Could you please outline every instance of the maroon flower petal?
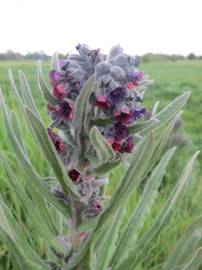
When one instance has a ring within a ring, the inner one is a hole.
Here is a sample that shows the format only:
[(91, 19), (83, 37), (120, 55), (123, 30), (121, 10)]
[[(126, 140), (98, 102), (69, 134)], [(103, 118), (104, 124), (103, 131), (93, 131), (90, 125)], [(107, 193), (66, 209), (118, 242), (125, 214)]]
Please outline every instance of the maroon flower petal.
[(51, 140), (55, 147), (57, 152), (60, 154), (64, 152), (65, 148), (65, 147), (64, 143), (63, 143), (61, 138), (50, 128), (48, 128), (48, 133)]
[(116, 120), (121, 122), (126, 123), (130, 120), (131, 116), (131, 114), (128, 108), (126, 107), (124, 107), (119, 110), (115, 110), (114, 115), (114, 116)]
[(96, 97), (96, 106), (101, 108), (105, 109), (109, 107), (109, 102), (108, 104), (107, 96), (105, 95), (100, 95)]
[(71, 170), (71, 172), (70, 170), (68, 174), (69, 176), (72, 180), (74, 182), (79, 182), (81, 177), (80, 173), (76, 170), (74, 169)]
[(131, 136), (127, 138), (123, 143), (121, 147), (120, 152), (125, 153), (123, 152), (130, 153), (131, 153), (134, 146), (134, 140), (132, 136)]
[(64, 84), (59, 84), (54, 87), (53, 88), (53, 96), (59, 99), (61, 99), (65, 97), (66, 95), (65, 87)]
[(121, 147), (121, 143), (116, 141), (112, 138), (108, 140), (108, 141), (114, 150), (115, 151), (120, 151)]
[(49, 104), (48, 102), (47, 107), (48, 112), (54, 111), (55, 109), (55, 108), (50, 102)]

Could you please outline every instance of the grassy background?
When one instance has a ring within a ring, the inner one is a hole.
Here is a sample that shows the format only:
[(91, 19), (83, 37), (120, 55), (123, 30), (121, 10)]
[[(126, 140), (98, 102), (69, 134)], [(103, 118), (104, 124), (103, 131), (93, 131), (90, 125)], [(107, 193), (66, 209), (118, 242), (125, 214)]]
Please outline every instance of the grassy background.
[[(150, 109), (157, 100), (160, 101), (160, 109), (177, 96), (187, 90), (192, 90), (192, 95), (183, 115), (183, 124), (179, 131), (182, 137), (186, 139), (184, 143), (177, 142), (179, 147), (165, 177), (163, 186), (160, 191), (160, 195), (145, 226), (147, 226), (152, 222), (153, 218), (162, 206), (176, 181), (184, 164), (192, 153), (196, 150), (201, 150), (202, 146), (202, 123), (201, 119), (202, 113), (202, 61), (197, 60), (193, 61), (161, 62), (146, 63), (141, 66), (141, 70), (150, 75), (154, 82), (149, 88), (145, 97), (144, 105)], [(176, 208), (175, 214), (172, 221), (162, 234), (157, 237), (154, 249), (148, 258), (144, 266), (144, 269), (161, 263), (165, 257), (172, 249), (176, 240), (190, 222), (202, 213), (201, 195), (202, 189), (202, 155), (200, 155), (193, 179), (192, 183), (183, 201)], [(7, 103), (12, 110), (16, 111), (20, 120), (25, 140), (25, 143), (31, 157), (33, 164), (40, 174), (47, 176), (49, 169), (40, 152), (32, 140), (30, 135), (27, 131), (25, 124), (21, 119), (22, 117), (10, 90), (7, 74), (8, 68), (12, 68), (17, 85), (18, 71), (20, 69), (24, 71), (28, 78), (37, 104), (44, 121), (48, 124), (49, 120), (46, 111), (46, 106), (40, 93), (38, 90), (36, 78), (36, 61), (6, 61), (0, 63), (0, 84)], [(7, 199), (8, 203), (15, 209), (18, 221), (20, 222), (23, 215), (14, 195), (9, 193), (5, 177), (0, 168), (0, 190)], [(0, 116), (0, 148), (4, 153), (19, 177), (21, 177), (21, 173), (16, 165), (16, 161), (9, 150), (2, 120)], [(0, 247), (0, 269), (10, 269), (6, 248), (2, 244)], [(121, 175), (121, 169), (117, 168), (111, 175), (111, 181), (108, 188), (110, 193), (113, 189), (115, 184)], [(140, 190), (134, 195), (127, 210), (128, 214), (132, 211)], [(35, 243), (39, 253), (43, 253), (43, 248), (39, 243)], [(49, 63), (45, 61), (44, 68), (48, 73)]]

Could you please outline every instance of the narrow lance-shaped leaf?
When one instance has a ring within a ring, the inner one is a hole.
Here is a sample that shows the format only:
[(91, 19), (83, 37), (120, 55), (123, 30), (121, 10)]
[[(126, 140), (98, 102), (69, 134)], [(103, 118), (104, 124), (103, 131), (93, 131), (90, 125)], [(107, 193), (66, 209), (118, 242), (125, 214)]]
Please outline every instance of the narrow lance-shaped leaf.
[(138, 265), (139, 263), (143, 258), (144, 254), (148, 252), (148, 249), (152, 240), (155, 235), (161, 231), (165, 224), (168, 224), (168, 222), (171, 216), (173, 208), (178, 200), (181, 198), (190, 180), (190, 179), (195, 161), (199, 153), (197, 151), (189, 161), (186, 166), (179, 179), (176, 185), (168, 198), (167, 202), (165, 204), (160, 213), (157, 217), (154, 222), (146, 232), (139, 240), (137, 244), (130, 253), (127, 258), (123, 261), (119, 267), (115, 268), (115, 270), (125, 270), (123, 269), (133, 270), (135, 265)]
[[(8, 75), (10, 83), (11, 89), (13, 93), (18, 105), (21, 112), (25, 120), (27, 125), (29, 128), (32, 135), (33, 137), (34, 135), (32, 128), (28, 119), (27, 118), (26, 113), (25, 115), (24, 105), (21, 98), (19, 91), (16, 86), (13, 78), (12, 72), (10, 69), (8, 72)], [(36, 142), (36, 138), (34, 136), (34, 138)]]
[(143, 226), (148, 213), (151, 209), (156, 198), (158, 194), (158, 189), (165, 173), (165, 171), (170, 160), (176, 149), (177, 148), (173, 148), (168, 150), (154, 170), (148, 180), (141, 197), (139, 200), (137, 205), (124, 230), (122, 230), (116, 249), (116, 251), (112, 260), (112, 266), (114, 267), (120, 264), (121, 261), (126, 258), (129, 251), (136, 242), (137, 240), (137, 236), (142, 227)]
[(56, 52), (55, 52), (52, 57), (51, 64), (51, 69), (54, 70), (59, 71), (60, 69), (59, 61), (58, 57), (58, 53)]
[(80, 196), (77, 191), (74, 185), (67, 175), (67, 174), (57, 153), (53, 146), (46, 129), (43, 124), (37, 117), (34, 113), (27, 108), (26, 107), (26, 112), (34, 131), (40, 145), (45, 157), (50, 164), (53, 169), (55, 174), (63, 189), (65, 192), (73, 194), (76, 198), (80, 198)]
[(23, 103), (20, 96), (19, 92), (15, 84), (13, 76), (11, 69), (8, 70), (8, 75), (10, 83), (11, 89), (15, 97), (19, 107), (24, 117), (24, 112)]
[(122, 209), (118, 210), (116, 214), (115, 214), (110, 222), (110, 223), (99, 242), (98, 246), (94, 251), (93, 244), (92, 242), (91, 247), (92, 252), (95, 252), (97, 258), (96, 261), (96, 270), (107, 270), (109, 266), (110, 259), (116, 248), (116, 241), (118, 237), (118, 231), (122, 221), (124, 211), (123, 207)]
[(187, 264), (182, 266), (183, 267), (176, 268), (176, 270), (199, 270), (201, 265), (202, 265), (202, 247), (200, 247), (195, 253)]
[(23, 150), (25, 153), (25, 148), (24, 146), (22, 134), (22, 129), (21, 131), (18, 119), (14, 113), (11, 113), (11, 118), (10, 116), (11, 124), (12, 125), (15, 135), (17, 138), (19, 142), (20, 143)]
[[(137, 132), (139, 132), (142, 136), (148, 134), (149, 131), (166, 123), (171, 119), (177, 114), (179, 113), (188, 100), (190, 96), (191, 93), (189, 91), (184, 93), (183, 94), (170, 103), (165, 108), (155, 115), (155, 118), (148, 121), (147, 121), (145, 126), (144, 128), (144, 124), (139, 123), (140, 127), (138, 127), (138, 124), (135, 124), (129, 127), (129, 129), (131, 132), (133, 134)], [(141, 126), (142, 124), (142, 128)]]
[(162, 132), (160, 135), (160, 138), (156, 141), (155, 146), (155, 147), (151, 160), (150, 165), (148, 169), (145, 173), (145, 176), (151, 170), (158, 160), (159, 157), (161, 152), (166, 145), (167, 142), (170, 137), (171, 132), (172, 132), (176, 122), (178, 119), (179, 115), (178, 113), (166, 127)]
[(91, 94), (94, 88), (93, 89), (94, 85), (95, 77), (96, 76), (92, 75), (85, 84), (78, 97), (76, 100), (75, 107), (75, 113), (74, 118), (72, 122), (72, 125), (73, 127), (81, 129), (83, 126), (84, 121), (86, 113), (88, 113), (88, 108), (89, 108), (88, 104), (90, 97)]
[(150, 119), (150, 120), (142, 122), (137, 123), (128, 127), (129, 133), (132, 134), (138, 133), (144, 131), (146, 129), (152, 129), (152, 127), (156, 127), (157, 123), (159, 123), (159, 120), (155, 119)]
[(28, 81), (26, 77), (22, 71), (19, 71), (20, 85), (21, 89), (25, 104), (30, 108), (31, 108), (34, 113), (40, 118), (40, 116), (34, 101)]
[(90, 136), (91, 142), (96, 151), (98, 156), (100, 160), (105, 162), (115, 159), (116, 155), (114, 151), (111, 146), (106, 139), (100, 132), (98, 128), (94, 126), (91, 130), (90, 132)]
[[(164, 264), (163, 270), (167, 270), (174, 269), (188, 262), (189, 266), (189, 262), (193, 255), (198, 249), (202, 244), (202, 217), (198, 219), (193, 223), (189, 227), (184, 234), (178, 241), (172, 253), (169, 255)], [(202, 263), (202, 256), (201, 259), (200, 263)]]
[[(25, 256), (32, 262), (36, 264), (36, 265), (40, 265), (44, 267), (44, 269), (48, 269), (47, 268), (40, 257), (36, 254), (27, 241), (22, 231), (17, 224), (9, 208), (1, 201), (0, 202), (0, 214), (4, 213), (3, 214), (3, 217), (1, 214), (1, 219), (5, 219), (5, 222), (7, 222), (14, 236), (14, 239), (11, 239), (18, 245), (18, 249), (23, 251)], [(5, 228), (0, 222), (0, 225), (1, 229), (7, 233), (7, 228)]]
[(118, 187), (114, 193), (111, 199), (111, 201), (109, 205), (102, 215), (97, 226), (98, 229), (103, 225), (105, 221), (110, 219), (117, 210), (130, 196), (133, 190), (139, 185), (141, 177), (144, 173), (148, 165), (154, 149), (154, 140), (153, 133), (150, 133), (140, 144), (136, 149), (134, 153), (133, 161), (123, 177)]
[(120, 164), (121, 162), (121, 160), (116, 160), (112, 161), (109, 161), (101, 164), (93, 168), (91, 172), (92, 173), (96, 175), (102, 176), (108, 174), (109, 172), (110, 171)]
[(35, 171), (32, 166), (29, 159), (28, 158), (25, 154), (20, 145), (14, 133), (10, 124), (10, 120), (8, 115), (7, 108), (3, 99), (3, 97), (1, 91), (0, 92), (0, 98), (3, 111), (4, 121), (8, 138), (10, 142), (14, 152), (18, 160), (21, 167), (25, 174), (27, 179), (30, 181), (30, 185), (34, 184), (33, 185), (33, 187), (40, 193), (43, 198), (45, 198), (52, 204), (62, 213), (63, 213), (65, 217), (69, 215), (68, 208), (69, 207), (65, 206), (53, 198), (50, 192), (49, 187), (43, 180)]
[(158, 100), (154, 105), (151, 112), (151, 118), (155, 118), (156, 114), (157, 114), (157, 110), (160, 103)]
[(49, 243), (49, 245), (53, 247), (60, 252), (66, 252), (64, 248), (57, 242), (56, 237), (57, 235), (54, 236), (51, 232), (48, 227), (48, 224), (45, 223), (45, 219), (40, 215), (40, 208), (37, 208), (26, 193), (24, 191), (19, 184), (10, 167), (4, 158), (0, 155), (0, 160), (2, 164), (11, 186), (19, 199), (21, 202), (23, 207), (26, 209), (27, 213), (35, 228), (41, 236), (42, 237)]
[[(41, 215), (45, 221), (48, 226), (49, 224), (49, 226), (51, 230), (56, 232), (57, 231), (55, 225), (55, 224), (53, 221), (48, 208), (46, 204), (46, 202), (39, 192), (35, 189), (33, 181), (31, 180), (25, 175), (25, 178), (28, 184), (28, 185), (32, 191), (30, 195), (34, 200), (36, 204), (40, 210)], [(11, 116), (11, 120), (13, 119), (13, 122), (11, 121), (12, 127), (16, 125), (18, 122), (18, 120), (15, 114), (12, 111)], [(17, 131), (15, 127), (14, 133), (15, 131), (16, 138), (20, 145), (20, 146), (23, 145), (23, 140), (21, 136), (18, 138), (16, 133), (18, 130)], [(26, 156), (26, 153), (23, 147), (22, 146), (22, 151), (23, 149)], [(15, 124), (14, 122), (15, 120)], [(39, 186), (38, 184), (37, 186)], [(20, 133), (20, 130), (19, 131)]]
[(175, 100), (168, 104), (168, 106), (166, 107), (158, 113), (157, 112), (156, 117), (159, 121), (160, 119), (160, 123), (163, 123), (174, 117), (180, 110), (181, 112), (182, 107), (186, 104), (191, 94), (191, 92), (189, 91), (184, 93), (183, 94), (175, 99)]
[(19, 245), (13, 241), (7, 233), (0, 228), (0, 237), (3, 242), (6, 246), (7, 248), (10, 252), (12, 257), (12, 261), (15, 266), (16, 269), (21, 270), (29, 269), (30, 270), (49, 270), (49, 268), (42, 266), (40, 264), (36, 264), (30, 261), (25, 255), (23, 251), (19, 249)]
[(53, 97), (45, 81), (42, 70), (42, 65), (40, 61), (38, 64), (38, 69), (37, 67), (38, 73), (38, 82), (40, 90), (41, 90), (46, 101), (53, 105), (57, 105), (59, 103), (57, 99)]

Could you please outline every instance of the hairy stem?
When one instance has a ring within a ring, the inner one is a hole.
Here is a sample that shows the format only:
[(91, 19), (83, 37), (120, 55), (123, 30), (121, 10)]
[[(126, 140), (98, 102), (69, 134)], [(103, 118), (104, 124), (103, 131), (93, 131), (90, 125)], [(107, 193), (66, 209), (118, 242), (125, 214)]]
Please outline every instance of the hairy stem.
[(73, 251), (78, 251), (81, 245), (81, 242), (77, 231), (78, 221), (78, 213), (74, 202), (71, 202), (71, 217), (69, 225), (69, 232), (72, 245)]

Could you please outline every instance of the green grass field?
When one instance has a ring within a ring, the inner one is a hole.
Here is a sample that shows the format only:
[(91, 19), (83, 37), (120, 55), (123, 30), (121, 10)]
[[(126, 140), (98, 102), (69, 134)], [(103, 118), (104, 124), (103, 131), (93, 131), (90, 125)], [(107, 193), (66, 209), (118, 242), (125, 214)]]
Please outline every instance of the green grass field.
[[(150, 224), (153, 218), (163, 204), (167, 197), (170, 190), (177, 180), (181, 170), (190, 155), (196, 150), (202, 150), (202, 123), (201, 119), (202, 113), (202, 61), (196, 61), (163, 62), (153, 63), (146, 63), (141, 66), (141, 70), (150, 75), (154, 82), (148, 89), (145, 98), (144, 105), (150, 109), (156, 101), (160, 101), (160, 108), (162, 108), (174, 98), (187, 90), (191, 90), (192, 96), (184, 110), (183, 117), (183, 126), (178, 130), (186, 139), (186, 144), (179, 144), (179, 147), (165, 177), (163, 186), (160, 191), (160, 195), (147, 222), (146, 227)], [(171, 223), (162, 234), (157, 237), (154, 249), (149, 256), (145, 265), (144, 269), (160, 264), (164, 258), (172, 249), (180, 234), (182, 234), (188, 224), (198, 216), (202, 214), (202, 205), (201, 201), (202, 185), (202, 155), (200, 155), (191, 186), (190, 186), (184, 199), (177, 207)], [(38, 89), (36, 78), (36, 62), (32, 61), (28, 61), (8, 62), (0, 62), (0, 84), (7, 103), (11, 109), (17, 112), (22, 127), (26, 145), (34, 165), (40, 174), (47, 176), (49, 169), (40, 152), (27, 131), (25, 124), (10, 90), (7, 75), (8, 68), (12, 68), (17, 86), (18, 84), (18, 70), (20, 69), (25, 72), (30, 83), (36, 103), (43, 118), (48, 125), (49, 120), (46, 111), (46, 105)], [(17, 218), (20, 224), (23, 215), (14, 195), (9, 193), (7, 187), (7, 180), (0, 168), (0, 190), (7, 199), (9, 205), (15, 210)], [(9, 150), (3, 123), (1, 116), (0, 118), (0, 148), (4, 153), (19, 177), (21, 177), (21, 173), (12, 154)], [(10, 269), (7, 253), (2, 243), (0, 247), (0, 269)], [(112, 174), (111, 181), (109, 185), (109, 192), (111, 191), (121, 175), (121, 171), (118, 167)], [(128, 210), (130, 212), (134, 205), (138, 196), (138, 191), (131, 200)], [(35, 244), (39, 253), (43, 253), (43, 248), (40, 242)], [(44, 70), (48, 72), (49, 64), (47, 61), (44, 65)]]

